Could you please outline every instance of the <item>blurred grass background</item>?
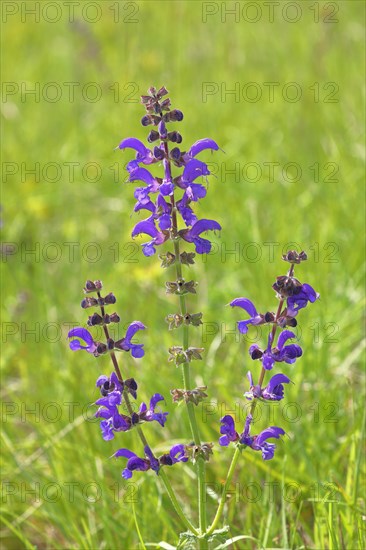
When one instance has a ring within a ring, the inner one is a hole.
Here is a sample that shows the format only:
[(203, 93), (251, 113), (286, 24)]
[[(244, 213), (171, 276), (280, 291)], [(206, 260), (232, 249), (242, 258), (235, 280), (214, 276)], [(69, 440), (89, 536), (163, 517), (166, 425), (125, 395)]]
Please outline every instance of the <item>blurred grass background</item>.
[[(209, 401), (198, 408), (204, 440), (217, 442), (220, 416), (230, 409), (242, 410), (248, 364), (248, 341), (230, 334), (241, 314), (224, 306), (237, 295), (251, 298), (262, 312), (276, 307), (271, 282), (285, 270), (279, 257), (289, 241), (309, 252), (309, 260), (297, 270), (297, 276), (320, 291), (322, 299), (299, 316), (304, 357), (287, 370), (295, 384), (286, 391), (291, 408), (276, 407), (273, 419), (265, 408), (257, 428), (278, 422), (290, 435), (271, 462), (263, 462), (257, 453), (244, 453), (226, 515), (233, 537), (244, 533), (255, 538), (233, 544), (232, 548), (364, 548), (364, 476), (362, 455), (364, 396), (362, 372), (363, 249), (364, 103), (364, 4), (360, 2), (296, 2), (294, 8), (281, 1), (271, 21), (265, 3), (240, 3), (236, 16), (225, 13), (234, 2), (119, 2), (79, 3), (72, 18), (64, 2), (41, 2), (39, 20), (27, 12), (36, 2), (3, 3), (2, 44), (2, 292), (2, 544), (2, 548), (139, 548), (132, 512), (133, 501), (144, 542), (176, 544), (180, 525), (158, 479), (152, 475), (134, 475), (135, 485), (127, 485), (120, 475), (124, 462), (107, 459), (120, 446), (140, 450), (133, 433), (105, 443), (87, 405), (96, 399), (95, 378), (112, 370), (107, 357), (97, 361), (83, 353), (70, 353), (66, 337), (70, 323), (86, 324), (85, 312), (79, 308), (84, 280), (101, 278), (107, 290), (116, 293), (123, 326), (138, 318), (150, 328), (143, 336), (147, 354), (142, 362), (123, 356), (123, 371), (138, 379), (142, 399), (157, 391), (166, 395), (169, 420), (164, 430), (149, 425), (147, 431), (156, 451), (163, 452), (172, 442), (190, 440), (184, 409), (170, 404), (169, 389), (181, 386), (180, 372), (167, 362), (167, 346), (180, 344), (180, 333), (167, 331), (164, 316), (178, 309), (174, 298), (165, 296), (164, 283), (170, 275), (159, 268), (158, 258), (147, 259), (131, 245), (130, 230), (139, 217), (133, 214), (133, 184), (125, 184), (124, 163), (132, 157), (113, 150), (123, 137), (134, 136), (145, 139), (147, 131), (138, 124), (144, 111), (137, 101), (150, 85), (167, 86), (174, 106), (186, 114), (180, 126), (184, 147), (203, 137), (213, 137), (225, 151), (199, 157), (213, 163), (208, 196), (198, 207), (199, 216), (217, 219), (224, 227), (209, 258), (199, 259), (189, 275), (200, 281), (198, 296), (190, 299), (190, 311), (203, 311), (206, 324), (195, 332), (191, 341), (206, 348), (204, 361), (192, 364), (193, 382), (209, 386)], [(191, 516), (196, 517), (195, 470), (187, 464), (167, 471)], [(207, 480), (219, 484), (224, 480), (232, 451), (217, 446), (208, 467)], [(208, 494), (208, 513), (214, 514), (219, 485)], [(285, 88), (290, 81), (302, 92), (299, 101), (289, 102), (296, 87)], [(245, 87), (251, 81), (262, 93), (261, 100), (251, 102), (255, 89)], [(268, 82), (277, 83), (270, 102)], [(275, 163), (272, 182), (267, 163)], [(224, 92), (238, 87), (239, 97)], [(204, 96), (209, 82), (213, 93)], [(35, 95), (23, 93), (38, 88)]]

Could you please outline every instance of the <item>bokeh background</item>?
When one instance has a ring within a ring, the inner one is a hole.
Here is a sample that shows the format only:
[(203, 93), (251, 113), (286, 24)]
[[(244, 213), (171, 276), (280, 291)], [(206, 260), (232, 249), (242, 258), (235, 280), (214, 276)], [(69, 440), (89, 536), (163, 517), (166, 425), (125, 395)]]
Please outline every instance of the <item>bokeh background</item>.
[[(247, 348), (255, 340), (262, 343), (265, 334), (252, 333), (249, 340), (232, 333), (240, 314), (225, 305), (236, 296), (250, 297), (261, 311), (276, 309), (271, 283), (286, 270), (280, 255), (288, 248), (306, 249), (310, 259), (296, 271), (300, 280), (314, 285), (322, 299), (302, 312), (298, 334), (305, 356), (285, 371), (292, 379), (284, 405), (262, 410), (257, 429), (278, 422), (290, 436), (279, 446), (274, 460), (264, 463), (258, 453), (244, 453), (233, 483), (233, 493), (225, 513), (232, 537), (245, 534), (253, 538), (233, 544), (232, 548), (364, 548), (364, 485), (362, 452), (364, 395), (361, 364), (364, 345), (361, 315), (363, 306), (364, 46), (364, 4), (360, 2), (107, 2), (3, 2), (2, 7), (2, 303), (2, 548), (139, 548), (132, 506), (145, 544), (165, 541), (174, 546), (181, 527), (157, 476), (139, 474), (129, 486), (121, 477), (123, 462), (107, 458), (121, 446), (140, 451), (133, 433), (105, 443), (93, 418), (96, 376), (112, 370), (108, 360), (69, 351), (66, 335), (71, 324), (86, 325), (86, 312), (80, 309), (84, 280), (102, 278), (106, 290), (116, 293), (122, 328), (137, 318), (149, 327), (143, 337), (147, 353), (142, 361), (123, 356), (123, 371), (139, 381), (141, 398), (148, 399), (154, 391), (165, 394), (169, 420), (164, 430), (151, 425), (148, 432), (156, 452), (163, 452), (173, 442), (190, 441), (184, 408), (172, 405), (168, 390), (181, 386), (180, 371), (167, 361), (167, 347), (180, 342), (180, 332), (168, 332), (164, 317), (177, 310), (177, 303), (163, 291), (169, 275), (160, 269), (158, 258), (145, 258), (129, 234), (138, 217), (133, 211), (133, 185), (125, 183), (124, 165), (133, 156), (113, 150), (124, 136), (146, 138), (147, 130), (138, 124), (143, 112), (138, 98), (151, 85), (167, 87), (174, 106), (186, 114), (179, 126), (185, 148), (199, 138), (212, 137), (224, 150), (201, 156), (213, 169), (207, 198), (198, 207), (199, 216), (217, 219), (224, 229), (214, 237), (213, 254), (199, 259), (188, 275), (200, 282), (198, 295), (189, 300), (191, 311), (203, 311), (205, 324), (194, 332), (191, 343), (205, 347), (204, 361), (193, 363), (192, 376), (196, 385), (208, 384), (209, 399), (197, 408), (204, 440), (216, 442), (215, 453), (208, 466), (207, 481), (216, 483), (207, 494), (209, 514), (213, 516), (232, 450), (218, 448), (219, 417), (232, 409), (242, 420), (247, 370), (259, 368), (249, 362)], [(195, 471), (188, 463), (167, 472), (191, 517), (196, 516)]]

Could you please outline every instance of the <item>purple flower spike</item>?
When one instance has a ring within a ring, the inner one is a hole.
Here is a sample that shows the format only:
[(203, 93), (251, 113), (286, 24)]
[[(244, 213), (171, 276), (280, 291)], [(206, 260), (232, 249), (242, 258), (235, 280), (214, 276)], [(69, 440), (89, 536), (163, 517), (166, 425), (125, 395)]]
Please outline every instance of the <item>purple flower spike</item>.
[(238, 329), (240, 333), (245, 334), (248, 332), (248, 325), (258, 325), (263, 324), (264, 320), (263, 316), (258, 313), (253, 303), (249, 299), (243, 298), (238, 298), (229, 303), (231, 307), (240, 307), (246, 311), (250, 315), (250, 319), (237, 322)]
[(239, 435), (235, 429), (235, 424), (234, 420), (230, 415), (226, 415), (219, 421), (223, 424), (220, 429), (220, 433), (223, 434), (219, 439), (219, 444), (222, 446), (228, 446), (231, 441), (235, 442), (239, 439)]
[(119, 144), (118, 148), (122, 150), (126, 148), (131, 148), (135, 150), (137, 154), (136, 155), (136, 160), (145, 164), (150, 164), (154, 161), (154, 157), (152, 152), (147, 148), (145, 146), (141, 141), (136, 138), (126, 138)]
[(84, 346), (77, 340), (72, 340), (69, 344), (70, 349), (73, 351), (81, 350), (85, 350), (90, 353), (94, 353), (97, 348), (97, 346), (93, 339), (93, 338), (89, 331), (81, 327), (77, 327), (69, 331), (68, 338), (78, 338), (86, 344)]
[(314, 303), (320, 296), (309, 284), (304, 284), (299, 288), (299, 292), (287, 298), (287, 316), (295, 317), (300, 309), (305, 308), (309, 302)]

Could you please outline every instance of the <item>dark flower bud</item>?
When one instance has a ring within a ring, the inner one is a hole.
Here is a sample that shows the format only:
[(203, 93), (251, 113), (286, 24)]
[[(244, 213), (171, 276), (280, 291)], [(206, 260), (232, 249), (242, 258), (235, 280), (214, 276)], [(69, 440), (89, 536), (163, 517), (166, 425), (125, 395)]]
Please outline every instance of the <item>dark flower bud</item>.
[(109, 317), (110, 322), (115, 323), (119, 323), (120, 321), (120, 316), (116, 313), (112, 313)]
[(178, 135), (179, 135), (177, 131), (172, 131), (167, 134), (168, 141), (169, 140), (174, 143), (177, 142)]
[(158, 91), (156, 94), (157, 98), (160, 99), (164, 96), (168, 94), (168, 90), (164, 87), (166, 86), (162, 86)]
[(300, 251), (302, 252), (298, 253), (294, 250), (290, 250), (284, 255), (282, 257), (283, 260), (293, 264), (300, 264), (302, 260), (303, 261), (307, 260), (307, 255), (304, 251)]
[(156, 88), (154, 87), (149, 87), (148, 92), (150, 95), (155, 96), (156, 94)]
[(176, 143), (180, 144), (181, 142), (182, 144), (182, 137), (180, 133), (178, 132), (176, 132), (177, 136), (176, 139)]
[(116, 298), (113, 293), (109, 293), (104, 299), (104, 303), (107, 305), (116, 303)]
[(85, 309), (91, 307), (96, 306), (98, 305), (98, 301), (96, 298), (87, 296), (89, 297), (84, 298), (81, 303), (81, 307)]
[(170, 110), (171, 102), (169, 98), (168, 98), (161, 102), (160, 106), (162, 111), (167, 110), (165, 111), (169, 111)]
[(296, 278), (287, 276), (280, 276), (272, 286), (272, 287), (282, 298), (286, 298), (295, 294), (299, 293), (302, 285)]
[(275, 316), (274, 313), (268, 312), (264, 315), (264, 319), (265, 323), (269, 323), (274, 321), (275, 320)]
[[(85, 284), (84, 291), (86, 293), (93, 292), (97, 291), (97, 290), (96, 286), (94, 282), (90, 280), (87, 280)], [(99, 283), (101, 282), (99, 281), (98, 281)]]
[(159, 463), (161, 466), (166, 465), (164, 466), (169, 466), (173, 465), (173, 461), (169, 454), (163, 454), (159, 459)]
[(157, 126), (160, 122), (161, 121), (161, 117), (154, 115), (149, 114), (142, 117), (141, 122), (142, 125), (144, 126), (153, 125)]
[(147, 95), (142, 95), (141, 98), (141, 102), (142, 104), (146, 104), (150, 102), (151, 100), (151, 96)]
[(179, 148), (175, 147), (170, 151), (170, 155), (169, 156), (174, 160), (179, 160), (181, 156), (181, 152)]
[(104, 397), (108, 395), (108, 394), (111, 390), (111, 386), (109, 380), (107, 380), (100, 388), (101, 393)]
[(108, 338), (107, 343), (107, 349), (110, 351), (114, 349), (114, 340), (110, 338)]
[(138, 423), (140, 419), (139, 415), (137, 413), (133, 412), (131, 416), (131, 421), (133, 426), (134, 425), (138, 424)]
[(182, 111), (178, 110), (175, 109), (169, 113), (170, 117), (170, 121), (182, 121), (183, 119), (183, 115)]
[(128, 378), (130, 379), (126, 379), (124, 383), (127, 390), (136, 400), (137, 397), (137, 390), (138, 386), (136, 382), (133, 378)]
[(165, 157), (165, 152), (160, 149), (160, 147), (155, 146), (154, 149), (154, 157), (158, 160), (163, 160)]
[(98, 291), (102, 289), (102, 282), (100, 280), (96, 280), (95, 282), (94, 280), (95, 289)]
[(94, 313), (91, 317), (90, 315), (87, 322), (88, 326), (94, 326), (98, 325), (103, 324), (103, 319), (98, 313)]
[(249, 350), (250, 355), (253, 360), (255, 360), (260, 359), (263, 355), (263, 351), (258, 348), (254, 348), (254, 349)]
[(177, 110), (173, 110), (169, 112), (168, 112), (163, 115), (163, 119), (165, 123), (166, 122), (181, 121), (183, 118), (183, 114), (181, 111)]
[(106, 344), (99, 342), (97, 345), (96, 351), (96, 355), (101, 355), (106, 353), (107, 352), (107, 348)]
[(147, 140), (149, 143), (153, 143), (155, 141), (159, 139), (159, 132), (155, 131), (156, 130), (151, 130), (147, 138)]

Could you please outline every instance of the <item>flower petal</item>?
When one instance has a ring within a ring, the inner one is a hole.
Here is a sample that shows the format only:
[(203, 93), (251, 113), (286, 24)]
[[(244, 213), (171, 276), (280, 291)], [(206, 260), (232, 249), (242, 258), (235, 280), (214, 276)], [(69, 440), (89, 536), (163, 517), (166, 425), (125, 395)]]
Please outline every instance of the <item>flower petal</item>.
[(231, 307), (240, 307), (246, 311), (251, 317), (254, 317), (258, 315), (257, 311), (253, 303), (249, 299), (243, 298), (238, 298), (229, 303)]
[(289, 330), (285, 330), (283, 331), (282, 331), (278, 338), (277, 344), (277, 348), (281, 351), (284, 345), (287, 340), (292, 338), (296, 338), (296, 337), (295, 333)]
[(142, 322), (138, 321), (133, 321), (129, 326), (126, 332), (126, 334), (125, 338), (129, 341), (131, 341), (131, 340), (136, 333), (136, 332), (140, 330), (144, 330), (146, 328), (144, 324)]
[(194, 157), (202, 151), (206, 149), (217, 150), (219, 149), (219, 147), (215, 141), (211, 139), (207, 138), (205, 138), (197, 141), (192, 145), (188, 152), (188, 154), (192, 157)]

